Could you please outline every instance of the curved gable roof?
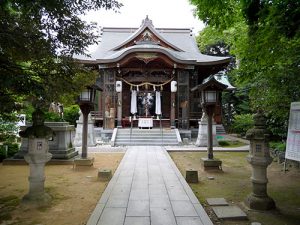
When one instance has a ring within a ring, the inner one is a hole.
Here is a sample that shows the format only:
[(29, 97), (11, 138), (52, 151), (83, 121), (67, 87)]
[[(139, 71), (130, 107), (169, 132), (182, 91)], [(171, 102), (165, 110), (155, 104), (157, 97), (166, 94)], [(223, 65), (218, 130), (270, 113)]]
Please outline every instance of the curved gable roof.
[(150, 20), (147, 15), (146, 17), (143, 21), (141, 27), (138, 29), (130, 36), (123, 42), (117, 46), (110, 50), (113, 51), (119, 50), (121, 49), (138, 37), (140, 35), (146, 31), (147, 29), (151, 31), (151, 33), (155, 35), (159, 40), (167, 45), (174, 50), (183, 52), (181, 51), (184, 51), (166, 40), (154, 27), (151, 20)]

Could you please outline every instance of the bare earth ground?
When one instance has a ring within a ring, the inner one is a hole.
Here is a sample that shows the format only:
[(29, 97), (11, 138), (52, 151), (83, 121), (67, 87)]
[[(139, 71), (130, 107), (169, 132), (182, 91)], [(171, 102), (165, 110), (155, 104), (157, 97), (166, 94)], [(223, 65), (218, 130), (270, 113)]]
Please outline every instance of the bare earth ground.
[[(268, 168), (268, 193), (275, 201), (278, 209), (266, 212), (260, 212), (247, 209), (243, 202), (248, 194), (251, 192), (251, 185), (250, 181), (251, 171), (251, 167), (246, 160), (247, 153), (235, 152), (215, 153), (214, 156), (222, 160), (223, 164), (223, 172), (219, 171), (203, 171), (200, 162), (200, 158), (206, 156), (206, 153), (192, 152), (175, 152), (170, 154), (180, 171), (185, 177), (185, 170), (191, 168), (198, 170), (200, 182), (197, 184), (189, 184), (201, 203), (203, 205), (215, 224), (228, 225), (248, 225), (252, 222), (259, 222), (264, 225), (300, 225), (300, 169), (289, 168), (289, 171), (285, 173), (282, 171), (283, 167), (274, 161)], [(207, 204), (205, 198), (214, 198), (216, 197), (224, 197), (230, 205), (239, 205), (248, 216), (249, 221), (221, 221), (216, 218), (211, 209)], [(214, 180), (209, 180), (208, 177), (214, 177)]]
[(88, 156), (95, 157), (95, 162), (93, 167), (77, 167), (74, 171), (72, 165), (47, 165), (45, 173), (46, 177), (45, 186), (46, 190), (53, 198), (51, 205), (47, 207), (34, 208), (21, 204), (21, 199), (28, 191), (28, 182), (29, 168), (25, 165), (4, 165), (0, 164), (0, 225), (12, 224), (33, 225), (82, 225), (86, 223), (96, 204), (100, 198), (108, 182), (101, 182), (97, 180), (97, 172), (99, 168), (108, 168), (115, 171), (125, 153), (95, 153)]

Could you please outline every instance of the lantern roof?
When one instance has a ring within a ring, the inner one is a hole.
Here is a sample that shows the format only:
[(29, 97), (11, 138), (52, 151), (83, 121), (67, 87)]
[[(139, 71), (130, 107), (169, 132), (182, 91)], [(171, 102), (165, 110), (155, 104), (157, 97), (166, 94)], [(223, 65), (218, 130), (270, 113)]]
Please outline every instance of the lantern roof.
[(212, 88), (218, 90), (224, 90), (228, 87), (227, 85), (222, 83), (216, 79), (214, 75), (210, 75), (208, 78), (204, 79), (202, 83), (196, 86), (191, 89), (192, 92), (198, 90), (202, 91), (208, 89)]

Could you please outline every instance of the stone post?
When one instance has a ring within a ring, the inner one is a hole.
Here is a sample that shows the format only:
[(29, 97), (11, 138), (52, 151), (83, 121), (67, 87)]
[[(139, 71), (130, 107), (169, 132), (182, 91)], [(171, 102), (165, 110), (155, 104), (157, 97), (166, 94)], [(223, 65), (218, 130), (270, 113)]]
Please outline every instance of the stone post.
[(268, 181), (267, 176), (267, 167), (271, 164), (272, 160), (270, 156), (268, 142), (268, 138), (269, 136), (265, 128), (265, 124), (266, 120), (264, 116), (260, 110), (258, 113), (254, 115), (254, 128), (247, 131), (246, 136), (247, 139), (250, 140), (250, 151), (247, 157), (247, 161), (251, 164), (252, 168), (252, 174), (251, 178), (252, 184), (252, 193), (248, 196), (246, 200), (246, 204), (252, 209), (259, 210), (269, 210), (275, 208), (275, 203), (272, 198), (269, 197), (267, 193), (267, 185)]
[(44, 171), (45, 164), (52, 158), (52, 154), (48, 152), (49, 148), (48, 142), (49, 138), (53, 137), (53, 133), (52, 129), (44, 125), (44, 114), (41, 110), (37, 109), (32, 115), (33, 121), (33, 125), (25, 130), (20, 132), (20, 136), (24, 138), (28, 138), (28, 153), (24, 157), (25, 161), (29, 164), (30, 168), (29, 183), (29, 192), (23, 198), (23, 202), (28, 202), (40, 205), (45, 205), (49, 203), (51, 199), (50, 195), (45, 192), (44, 187), (45, 178)]

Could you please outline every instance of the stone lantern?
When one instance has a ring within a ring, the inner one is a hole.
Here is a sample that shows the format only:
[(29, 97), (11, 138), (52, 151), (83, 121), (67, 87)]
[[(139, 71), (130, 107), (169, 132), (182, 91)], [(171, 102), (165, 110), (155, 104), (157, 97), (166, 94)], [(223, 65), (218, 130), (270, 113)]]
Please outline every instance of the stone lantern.
[(82, 148), (81, 159), (84, 161), (90, 161), (87, 157), (87, 143), (88, 123), (88, 116), (91, 110), (95, 109), (94, 108), (96, 93), (97, 90), (102, 90), (99, 85), (97, 83), (91, 86), (88, 86), (82, 91), (77, 100), (77, 102), (80, 108), (83, 115), (82, 140)]
[[(201, 93), (201, 103), (203, 111), (207, 116), (207, 151), (208, 155), (207, 158), (203, 158), (201, 159), (203, 163), (205, 169), (209, 169), (220, 168), (222, 163), (220, 160), (214, 158), (213, 153), (213, 130), (212, 132), (213, 127), (212, 120), (213, 122), (213, 117), (216, 105), (219, 104), (219, 96), (221, 92), (227, 88), (227, 85), (223, 84), (216, 80), (214, 76), (211, 76), (207, 78), (201, 84), (191, 89), (191, 91), (194, 91), (199, 90)], [(199, 143), (199, 139), (201, 138), (201, 128), (199, 125), (199, 130), (198, 134), (197, 143)]]
[(247, 139), (250, 140), (250, 151), (247, 157), (247, 161), (251, 164), (252, 168), (252, 174), (251, 178), (252, 184), (252, 193), (248, 196), (246, 200), (246, 204), (252, 209), (259, 210), (267, 210), (275, 208), (275, 203), (272, 198), (269, 197), (267, 193), (267, 185), (268, 181), (267, 176), (267, 168), (271, 163), (273, 159), (271, 157), (269, 152), (268, 139), (269, 135), (266, 130), (265, 127), (266, 120), (262, 112), (258, 110), (258, 113), (254, 115), (254, 128), (247, 131), (246, 136)]
[(52, 158), (52, 154), (48, 152), (49, 148), (48, 141), (52, 138), (54, 134), (51, 128), (44, 125), (44, 113), (38, 108), (32, 115), (33, 125), (25, 130), (20, 132), (20, 136), (24, 138), (28, 138), (28, 153), (24, 155), (24, 158), (27, 163), (29, 163), (30, 168), (29, 185), (29, 192), (24, 196), (23, 201), (28, 202), (36, 203), (40, 205), (47, 204), (51, 199), (50, 195), (46, 194), (44, 190), (44, 184), (45, 180), (44, 169), (46, 163)]

